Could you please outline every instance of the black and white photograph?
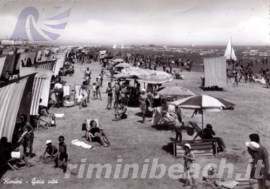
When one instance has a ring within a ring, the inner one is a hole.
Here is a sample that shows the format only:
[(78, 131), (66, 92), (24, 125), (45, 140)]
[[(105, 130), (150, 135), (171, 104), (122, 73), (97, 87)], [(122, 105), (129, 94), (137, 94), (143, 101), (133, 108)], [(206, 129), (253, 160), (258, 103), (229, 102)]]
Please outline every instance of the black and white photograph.
[(194, 189), (270, 189), (269, 151), (270, 143), (270, 0), (93, 0), (0, 0), (0, 189), (66, 189), (169, 189), (173, 188)]

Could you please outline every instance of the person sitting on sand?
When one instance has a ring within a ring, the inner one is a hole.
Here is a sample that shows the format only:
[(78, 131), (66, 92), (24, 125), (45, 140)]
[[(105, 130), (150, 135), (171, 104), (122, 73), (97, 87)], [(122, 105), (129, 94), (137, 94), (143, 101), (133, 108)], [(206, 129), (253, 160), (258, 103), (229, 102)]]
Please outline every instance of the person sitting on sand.
[(63, 104), (64, 107), (72, 107), (76, 105), (76, 103), (70, 99), (70, 96), (66, 96), (62, 99), (64, 99)]
[(92, 139), (98, 139), (101, 144), (101, 145), (106, 147), (110, 146), (110, 143), (104, 131), (101, 126), (101, 125), (98, 124), (97, 120), (91, 120), (89, 124), (90, 127), (87, 128), (88, 134), (89, 132), (89, 137), (87, 138), (91, 143), (92, 141)]
[(6, 137), (2, 137), (1, 139), (0, 146), (0, 155), (3, 160), (7, 162), (12, 159), (17, 160), (18, 160), (13, 166), (15, 169), (19, 169), (17, 165), (20, 161), (24, 162), (27, 167), (29, 167), (33, 166), (33, 165), (29, 163), (22, 147), (21, 143), (19, 141), (17, 148), (13, 148), (9, 142), (8, 144), (8, 141)]
[(124, 103), (121, 103), (120, 108), (118, 109), (116, 109), (115, 114), (115, 121), (118, 121), (123, 119), (127, 119), (128, 116), (127, 113), (128, 110)]
[(54, 145), (53, 145), (51, 140), (47, 140), (46, 142), (46, 146), (47, 146), (43, 154), (42, 158), (45, 159), (46, 154), (48, 154), (51, 159), (53, 159), (57, 158), (58, 152), (57, 146), (56, 148)]

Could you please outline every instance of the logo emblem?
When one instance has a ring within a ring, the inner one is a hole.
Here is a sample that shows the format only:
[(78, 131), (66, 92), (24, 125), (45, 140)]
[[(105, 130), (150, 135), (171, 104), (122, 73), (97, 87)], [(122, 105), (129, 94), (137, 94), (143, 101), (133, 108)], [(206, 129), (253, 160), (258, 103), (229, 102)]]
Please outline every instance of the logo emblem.
[[(39, 12), (36, 8), (32, 7), (28, 7), (24, 9), (23, 9), (20, 14), (17, 21), (15, 28), (11, 37), (11, 39), (16, 40), (38, 41), (48, 41), (57, 40), (60, 36), (61, 32), (66, 28), (68, 21), (69, 15), (70, 17), (71, 8), (64, 10), (57, 14), (46, 19), (40, 24), (38, 24), (39, 18)], [(57, 7), (58, 10), (61, 7)]]

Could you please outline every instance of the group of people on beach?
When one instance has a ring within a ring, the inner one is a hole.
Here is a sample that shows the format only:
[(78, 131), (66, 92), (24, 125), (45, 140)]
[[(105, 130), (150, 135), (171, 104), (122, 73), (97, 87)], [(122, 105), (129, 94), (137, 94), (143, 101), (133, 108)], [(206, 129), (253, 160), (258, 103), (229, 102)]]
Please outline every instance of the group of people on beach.
[[(228, 61), (227, 76), (227, 81), (233, 82), (236, 87), (238, 86), (239, 82), (245, 82), (243, 83), (251, 82), (255, 82), (254, 77), (256, 76), (254, 70), (254, 66), (259, 64), (257, 60), (256, 59), (254, 63), (253, 61), (248, 62), (245, 66), (242, 60), (236, 61), (230, 60), (232, 61)], [(270, 77), (270, 70), (267, 68), (262, 67), (259, 72), (259, 73), (263, 79), (264, 78), (267, 85), (269, 85)], [(262, 66), (266, 64), (267, 66), (268, 62), (267, 59), (262, 59)]]

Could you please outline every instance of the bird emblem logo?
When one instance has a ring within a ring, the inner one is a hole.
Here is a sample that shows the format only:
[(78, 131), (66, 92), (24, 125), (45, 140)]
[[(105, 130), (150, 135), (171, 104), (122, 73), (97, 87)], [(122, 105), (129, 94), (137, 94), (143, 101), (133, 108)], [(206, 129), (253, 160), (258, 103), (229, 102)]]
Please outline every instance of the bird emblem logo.
[(43, 20), (41, 24), (38, 23), (39, 19), (39, 12), (37, 8), (33, 7), (28, 7), (24, 9), (23, 9), (19, 15), (18, 18), (17, 22), (12, 35), (10, 39), (16, 40), (39, 41), (51, 41), (56, 40), (60, 37), (61, 33), (66, 27), (68, 23), (68, 19), (70, 15), (71, 9), (71, 8), (66, 9), (62, 11), (61, 7), (56, 7), (56, 9), (60, 9), (60, 12), (44, 20)]

